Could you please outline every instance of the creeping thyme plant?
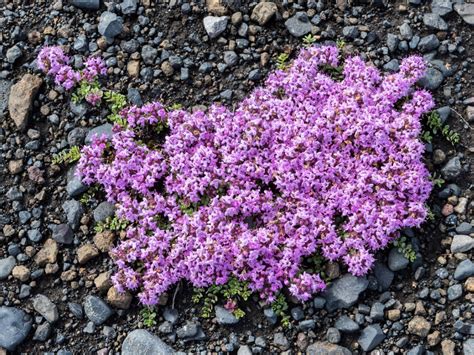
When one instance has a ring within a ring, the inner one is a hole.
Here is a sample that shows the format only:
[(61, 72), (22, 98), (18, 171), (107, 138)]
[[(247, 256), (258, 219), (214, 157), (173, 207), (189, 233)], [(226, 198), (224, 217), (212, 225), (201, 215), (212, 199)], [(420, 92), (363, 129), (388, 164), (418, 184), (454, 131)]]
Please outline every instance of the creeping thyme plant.
[[(412, 56), (403, 60), (399, 72), (384, 75), (358, 57), (348, 58), (342, 63), (335, 46), (310, 46), (302, 49), (291, 64), (281, 56), (278, 69), (270, 75), (262, 87), (256, 89), (233, 110), (215, 103), (206, 111), (189, 112), (177, 107), (168, 108), (159, 102), (124, 108), (118, 113), (124, 124), (114, 124), (112, 139), (96, 135), (90, 145), (83, 147), (77, 171), (85, 184), (102, 186), (109, 201), (117, 205), (117, 218), (127, 223), (126, 236), (112, 252), (118, 271), (112, 279), (118, 290), (136, 290), (143, 305), (156, 305), (159, 296), (181, 280), (186, 280), (198, 289), (214, 286), (221, 292), (230, 280), (236, 280), (283, 314), (285, 306), (280, 293), (284, 289), (303, 302), (327, 286), (319, 272), (303, 268), (303, 260), (318, 254), (326, 260), (342, 262), (353, 275), (364, 275), (373, 266), (375, 253), (397, 239), (402, 228), (420, 226), (426, 216), (425, 204), (432, 187), (427, 170), (422, 162), (421, 117), (434, 106), (431, 94), (412, 87), (424, 73), (425, 65), (420, 57)], [(76, 75), (55, 65), (59, 62), (68, 68), (62, 53), (51, 50), (43, 67), (59, 85), (70, 86), (69, 80), (77, 83), (85, 74)], [(341, 68), (341, 80), (334, 80), (328, 72), (327, 67)], [(236, 300), (229, 292), (229, 304)]]

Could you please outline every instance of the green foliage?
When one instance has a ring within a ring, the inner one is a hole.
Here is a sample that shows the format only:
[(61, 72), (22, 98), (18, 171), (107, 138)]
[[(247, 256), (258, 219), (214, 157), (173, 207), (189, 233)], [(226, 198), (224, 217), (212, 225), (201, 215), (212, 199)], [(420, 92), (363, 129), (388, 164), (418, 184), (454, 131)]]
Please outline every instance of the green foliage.
[(127, 99), (125, 95), (113, 91), (107, 90), (109, 91), (105, 91), (104, 96), (105, 100), (108, 104), (111, 112), (107, 117), (108, 120), (121, 126), (126, 126), (127, 122), (124, 118), (120, 116), (120, 112), (127, 104)]
[(412, 245), (405, 236), (401, 236), (401, 237), (394, 241), (393, 243), (395, 247), (397, 247), (398, 251), (406, 257), (410, 262), (414, 262), (416, 259), (416, 253)]
[(430, 221), (434, 221), (435, 219), (435, 215), (431, 209), (426, 203), (425, 206), (427, 213), (427, 219)]
[(72, 101), (76, 104), (80, 103), (88, 94), (93, 93), (99, 94), (101, 97), (102, 93), (99, 83), (97, 81), (89, 82), (85, 80), (81, 80), (79, 84), (79, 86), (72, 95)]
[(458, 133), (450, 129), (449, 125), (443, 125), (440, 117), (438, 111), (432, 111), (427, 116), (426, 121), (426, 125), (427, 129), (422, 134), (422, 140), (428, 143), (431, 143), (434, 136), (438, 134), (442, 135), (446, 140), (454, 146), (459, 143), (460, 137)]
[(282, 53), (278, 55), (277, 60), (277, 68), (281, 70), (285, 70), (287, 67), (287, 61), (289, 57), (290, 56), (286, 53)]
[(106, 231), (106, 230), (115, 231), (120, 231), (124, 230), (128, 227), (129, 223), (128, 221), (124, 219), (120, 219), (115, 216), (113, 217), (107, 217), (106, 220), (101, 222), (97, 223), (94, 229), (96, 233), (100, 233)]
[(309, 47), (310, 46), (316, 42), (316, 37), (311, 34), (309, 34), (303, 37), (303, 44), (305, 47)]
[(445, 182), (445, 180), (439, 174), (435, 172), (430, 177), (430, 179), (433, 185), (438, 187), (438, 188), (442, 187), (442, 186)]
[(169, 111), (174, 110), (178, 110), (183, 108), (183, 105), (179, 103), (174, 103), (168, 107), (168, 109)]
[(98, 185), (94, 185), (90, 187), (89, 187), (88, 191), (82, 194), (81, 199), (80, 197), (80, 202), (87, 205), (88, 204), (90, 203), (93, 198), (95, 198), (96, 194), (98, 193), (100, 189)]
[(343, 39), (339, 39), (336, 41), (336, 45), (338, 49), (343, 49), (345, 47), (346, 43)]
[(190, 216), (195, 212), (197, 211), (199, 207), (203, 206), (207, 206), (210, 202), (210, 198), (208, 195), (204, 195), (199, 202), (195, 203), (180, 201), (179, 196), (178, 199), (181, 212)]
[(150, 328), (156, 325), (157, 323), (156, 321), (157, 315), (156, 311), (152, 308), (146, 307), (142, 309), (141, 308), (140, 315), (141, 317), (144, 325), (148, 328)]
[(281, 318), (281, 323), (283, 327), (288, 328), (290, 325), (290, 317), (288, 313), (288, 309), (289, 307), (285, 297), (282, 293), (280, 293), (275, 300), (271, 305), (272, 310), (274, 311), (277, 316)]
[(329, 65), (325, 65), (322, 67), (322, 71), (328, 75), (334, 80), (339, 82), (343, 80), (344, 78), (343, 71), (343, 67), (344, 66), (340, 65), (336, 67)]
[(69, 149), (64, 150), (59, 153), (54, 155), (52, 159), (52, 163), (58, 165), (63, 163), (67, 164), (72, 163), (79, 160), (81, 156), (79, 147), (77, 146), (73, 146)]
[[(209, 318), (212, 316), (214, 308), (218, 301), (222, 299), (229, 301), (246, 301), (248, 300), (252, 293), (248, 287), (248, 283), (239, 280), (235, 278), (231, 278), (225, 285), (214, 285), (207, 288), (195, 288), (192, 297), (193, 303), (201, 303), (201, 312), (200, 316), (204, 318)], [(232, 312), (235, 317), (239, 319), (245, 316), (245, 312), (237, 306)]]

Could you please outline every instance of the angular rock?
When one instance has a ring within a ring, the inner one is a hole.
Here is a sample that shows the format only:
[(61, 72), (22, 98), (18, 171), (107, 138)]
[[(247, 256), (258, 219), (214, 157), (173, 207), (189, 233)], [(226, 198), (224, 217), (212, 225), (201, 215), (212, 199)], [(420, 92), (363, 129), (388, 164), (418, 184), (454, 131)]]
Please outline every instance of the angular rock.
[(467, 23), (472, 26), (474, 26), (474, 4), (470, 3), (463, 3), (465, 4), (460, 3), (456, 3), (454, 6), (454, 10), (458, 13), (458, 15), (462, 17), (463, 20)]
[(50, 323), (46, 322), (38, 326), (33, 337), (33, 340), (40, 341), (42, 342), (43, 341), (47, 340), (51, 333), (52, 329), (52, 327)]
[(33, 308), (45, 318), (48, 322), (52, 323), (56, 322), (59, 318), (59, 314), (57, 306), (46, 296), (39, 293), (33, 300)]
[(20, 81), (12, 86), (9, 96), (8, 105), (10, 116), (13, 120), (19, 130), (25, 130), (33, 104), (34, 99), (38, 91), (43, 83), (43, 79), (38, 76), (30, 74), (25, 74)]
[(418, 44), (418, 48), (421, 52), (425, 53), (434, 50), (439, 47), (440, 43), (440, 42), (438, 38), (435, 34), (431, 34), (422, 38), (421, 39)]
[(296, 14), (285, 21), (285, 25), (288, 30), (290, 34), (296, 37), (301, 37), (311, 32), (312, 26), (305, 12), (297, 12)]
[(463, 354), (466, 355), (474, 355), (474, 339), (467, 339), (463, 344)]
[(392, 248), (390, 251), (388, 258), (388, 265), (389, 269), (395, 272), (395, 271), (399, 271), (405, 269), (409, 264), (409, 260), (396, 248)]
[(2, 259), (0, 259), (0, 280), (4, 280), (5, 279), (9, 276), (16, 264), (16, 260), (13, 256), (9, 256), (9, 257)]
[[(463, 235), (468, 235), (474, 232), (474, 230), (473, 226), (469, 223), (465, 222), (463, 222), (458, 226), (456, 228), (456, 232)], [(456, 210), (456, 209), (460, 204), (462, 199), (460, 199), (460, 201), (456, 207), (453, 209), (458, 213)], [(467, 199), (465, 199), (466, 202), (467, 204)]]
[(103, 201), (105, 202), (102, 202), (94, 209), (93, 214), (95, 222), (100, 222), (105, 221), (108, 217), (112, 217), (115, 213), (115, 205), (107, 201)]
[(67, 244), (67, 245), (72, 243), (74, 239), (74, 233), (71, 228), (68, 224), (63, 224), (55, 225), (53, 224), (48, 227), (51, 229), (52, 233), (52, 238), (57, 242), (63, 244)]
[(373, 271), (378, 283), (379, 287), (381, 291), (385, 291), (389, 288), (393, 281), (394, 277), (394, 272), (393, 272), (382, 263), (380, 262), (376, 262)]
[(138, 4), (138, 0), (125, 0), (120, 3), (121, 10), (124, 15), (131, 15), (135, 13), (136, 13), (137, 8)]
[(207, 34), (212, 39), (216, 38), (226, 30), (227, 25), (228, 21), (228, 17), (226, 16), (222, 16), (218, 17), (214, 16), (206, 16), (203, 20), (203, 24)]
[(4, 112), (8, 106), (8, 100), (10, 89), (12, 84), (10, 81), (6, 80), (0, 79), (0, 118), (4, 117)]
[(125, 339), (122, 344), (121, 351), (121, 355), (166, 355), (175, 353), (174, 349), (173, 349), (156, 336), (152, 334), (146, 330), (142, 329), (136, 329), (129, 333)]
[(463, 261), (456, 267), (454, 275), (454, 279), (460, 281), (462, 281), (469, 277), (474, 275), (474, 264), (471, 260), (467, 259)]
[(458, 156), (451, 158), (441, 170), (441, 172), (443, 176), (446, 180), (453, 180), (457, 178), (461, 173), (462, 171), (462, 167), (460, 159)]
[(95, 246), (102, 252), (108, 252), (113, 247), (115, 239), (115, 235), (112, 231), (108, 230), (105, 231), (100, 233), (96, 234), (93, 239)]
[(79, 8), (89, 10), (95, 10), (99, 9), (100, 5), (100, 0), (71, 0), (71, 4)]
[(461, 297), (463, 293), (463, 289), (461, 284), (457, 284), (450, 286), (447, 291), (448, 300), (452, 301), (457, 299)]
[(452, 0), (433, 0), (431, 4), (431, 8), (433, 13), (437, 14), (440, 16), (444, 16), (448, 14), (453, 11), (453, 5), (451, 1)]
[(28, 335), (31, 329), (32, 320), (30, 316), (20, 309), (12, 307), (0, 307), (0, 347), (13, 352), (18, 345), (21, 344)]
[(218, 323), (222, 325), (230, 325), (237, 324), (239, 321), (231, 312), (220, 306), (216, 306), (215, 309), (216, 318)]
[(407, 23), (403, 23), (400, 27), (399, 29), (400, 33), (402, 39), (404, 39), (408, 41), (412, 39), (413, 35), (413, 31), (409, 24)]
[(343, 33), (344, 37), (352, 40), (357, 39), (355, 38), (359, 37), (360, 31), (359, 31), (357, 26), (345, 26), (343, 29)]
[(264, 1), (259, 3), (254, 7), (254, 8), (251, 15), (251, 20), (255, 21), (261, 26), (265, 25), (266, 24), (277, 14), (278, 10), (277, 5), (272, 2)]
[(353, 320), (347, 316), (343, 315), (337, 319), (335, 323), (335, 327), (343, 333), (354, 333), (358, 331), (359, 329), (359, 325)]
[(428, 321), (423, 317), (419, 316), (415, 316), (408, 324), (408, 328), (407, 329), (409, 333), (416, 335), (422, 338), (424, 338), (428, 335), (431, 328), (431, 323)]
[(344, 347), (329, 343), (330, 342), (324, 342), (318, 341), (308, 346), (306, 350), (306, 354), (309, 355), (351, 355), (352, 353), (350, 350)]
[(96, 296), (90, 295), (86, 297), (83, 305), (86, 316), (91, 321), (96, 325), (100, 325), (104, 323), (113, 313), (112, 309), (100, 298)]
[(88, 187), (82, 183), (81, 179), (76, 175), (76, 166), (72, 166), (67, 173), (66, 177), (67, 181), (66, 190), (68, 194), (70, 197), (74, 197), (79, 195), (84, 192), (88, 189)]
[(359, 338), (358, 341), (359, 344), (364, 351), (371, 351), (385, 339), (385, 336), (379, 324), (373, 324), (375, 325), (370, 325), (363, 329)]
[(118, 292), (116, 288), (114, 287), (110, 287), (107, 294), (107, 302), (111, 305), (117, 308), (124, 309), (128, 309), (130, 306), (133, 297), (132, 296), (129, 292), (121, 292), (123, 293)]
[(97, 248), (92, 244), (91, 243), (87, 243), (78, 248), (77, 253), (78, 262), (81, 264), (85, 264), (86, 263), (90, 260), (98, 256), (99, 252)]
[(357, 277), (350, 274), (346, 274), (333, 283), (332, 283), (326, 291), (321, 295), (327, 300), (325, 306), (327, 311), (331, 312), (337, 309), (348, 308), (355, 304), (357, 302), (359, 295), (367, 289), (369, 282), (365, 277)]
[(440, 15), (433, 13), (425, 13), (423, 17), (423, 23), (429, 28), (442, 31), (447, 31), (448, 27), (447, 23), (440, 17)]
[(106, 11), (101, 14), (98, 27), (98, 32), (102, 35), (108, 38), (114, 38), (122, 32), (123, 28), (123, 19), (110, 11)]
[(443, 73), (437, 69), (433, 68), (428, 68), (426, 71), (425, 76), (421, 78), (418, 82), (419, 85), (429, 90), (434, 90), (436, 89), (440, 86), (444, 79)]
[(7, 50), (6, 54), (6, 58), (8, 62), (8, 63), (13, 64), (22, 56), (22, 53), (21, 48), (15, 45)]
[(471, 237), (467, 235), (455, 235), (451, 244), (451, 252), (454, 253), (463, 253), (468, 251), (474, 248), (474, 238)]
[(79, 201), (75, 200), (68, 200), (63, 203), (62, 208), (64, 212), (66, 215), (67, 222), (72, 229), (73, 230), (77, 230), (80, 224), (80, 221), (84, 212), (82, 205)]
[(58, 252), (58, 248), (57, 243), (56, 241), (52, 239), (47, 239), (42, 248), (36, 255), (35, 257), (35, 261), (38, 265), (39, 266), (44, 266), (49, 263), (52, 264), (56, 262)]

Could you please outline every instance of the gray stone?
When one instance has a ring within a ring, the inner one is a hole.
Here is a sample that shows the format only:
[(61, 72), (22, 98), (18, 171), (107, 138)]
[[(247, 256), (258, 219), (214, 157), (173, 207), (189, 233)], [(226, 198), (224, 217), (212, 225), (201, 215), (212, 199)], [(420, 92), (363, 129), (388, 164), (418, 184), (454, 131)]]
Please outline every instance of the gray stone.
[(303, 330), (307, 330), (314, 329), (316, 325), (316, 324), (315, 320), (311, 319), (307, 319), (309, 320), (304, 320), (298, 323), (298, 329)]
[(407, 352), (407, 355), (423, 355), (425, 352), (425, 347), (422, 345), (418, 345), (414, 347)]
[(136, 329), (128, 334), (122, 344), (122, 355), (166, 355), (173, 354), (174, 350), (166, 344), (159, 338), (148, 331), (144, 329)]
[(95, 331), (95, 324), (91, 321), (89, 321), (86, 326), (85, 328), (84, 326), (83, 332), (89, 334), (93, 334)]
[(304, 317), (304, 313), (302, 308), (300, 307), (295, 307), (290, 310), (290, 313), (293, 319), (297, 321), (302, 320)]
[(432, 34), (422, 38), (418, 44), (418, 48), (422, 53), (430, 52), (435, 49), (439, 47), (439, 39), (433, 34)]
[(62, 208), (64, 212), (66, 215), (67, 222), (72, 229), (76, 231), (80, 224), (80, 221), (84, 212), (82, 205), (79, 201), (75, 200), (68, 200), (63, 203)]
[(462, 167), (460, 158), (456, 156), (456, 157), (451, 158), (441, 170), (441, 172), (443, 176), (446, 180), (453, 180), (457, 178), (461, 173), (462, 171)]
[(6, 196), (10, 201), (21, 201), (23, 198), (23, 194), (19, 189), (17, 186), (13, 186), (7, 191)]
[(460, 234), (466, 235), (470, 234), (474, 232), (474, 228), (473, 227), (470, 223), (466, 222), (462, 222), (459, 226), (456, 227), (456, 232)]
[(404, 23), (399, 27), (401, 37), (406, 40), (409, 41), (411, 40), (413, 36), (413, 32), (409, 24), (408, 23)]
[(72, 5), (73, 5), (79, 8), (89, 10), (95, 10), (99, 9), (100, 5), (100, 0), (71, 0)]
[(122, 32), (123, 28), (123, 19), (110, 11), (106, 11), (101, 14), (98, 27), (98, 30), (100, 34), (108, 38), (114, 38)]
[(374, 302), (371, 307), (370, 314), (370, 318), (374, 321), (382, 321), (384, 318), (384, 314), (385, 306), (383, 303), (379, 302)]
[(176, 309), (166, 308), (165, 309), (163, 312), (163, 318), (167, 321), (172, 324), (175, 324), (177, 321), (179, 317), (178, 311)]
[(447, 291), (447, 295), (449, 300), (452, 301), (457, 299), (461, 297), (463, 293), (463, 289), (461, 284), (456, 284), (451, 286), (450, 286)]
[(4, 116), (4, 113), (8, 106), (8, 101), (10, 89), (12, 84), (10, 81), (1, 79), (3, 80), (0, 80), (0, 118)]
[(77, 303), (69, 302), (68, 305), (68, 307), (70, 311), (75, 317), (79, 319), (83, 319), (84, 315), (84, 313), (83, 309), (81, 305)]
[(13, 352), (18, 345), (22, 343), (29, 333), (31, 329), (32, 320), (30, 316), (20, 309), (12, 307), (0, 307), (0, 347)]
[(337, 329), (333, 327), (329, 327), (326, 333), (326, 338), (328, 341), (329, 342), (333, 344), (338, 344), (341, 340), (341, 335), (338, 329)]
[(252, 355), (253, 353), (249, 346), (245, 345), (241, 345), (243, 346), (240, 346), (237, 352), (237, 355)]
[(150, 65), (154, 64), (156, 57), (157, 59), (158, 54), (158, 50), (155, 48), (149, 45), (144, 45), (142, 48), (141, 52), (141, 56), (145, 64)]
[(357, 277), (350, 274), (346, 274), (333, 283), (332, 283), (326, 291), (321, 295), (326, 299), (326, 310), (329, 312), (339, 309), (345, 308), (349, 308), (357, 302), (359, 295), (367, 289), (369, 282), (365, 277)]
[(441, 16), (445, 16), (453, 11), (453, 5), (451, 1), (452, 0), (433, 0), (431, 4), (431, 6), (432, 12)]
[(472, 26), (474, 26), (474, 4), (470, 3), (456, 3), (454, 6), (455, 11), (460, 15), (465, 22)]
[(46, 322), (38, 326), (33, 337), (33, 340), (39, 341), (43, 342), (43, 341), (47, 340), (51, 333), (52, 329), (52, 327), (50, 323)]
[(370, 325), (363, 329), (358, 341), (359, 344), (364, 351), (371, 351), (385, 339), (385, 336), (379, 324), (373, 324), (375, 325)]
[(445, 106), (441, 107), (436, 110), (440, 117), (442, 123), (444, 124), (450, 115), (451, 113), (451, 108), (448, 106)]
[(139, 107), (143, 105), (143, 101), (141, 97), (140, 93), (136, 88), (130, 87), (127, 90), (127, 97), (130, 103), (133, 105), (139, 106)]
[(309, 355), (351, 355), (352, 353), (350, 350), (344, 347), (329, 343), (330, 342), (324, 342), (318, 341), (308, 346), (306, 350), (306, 354)]
[(32, 229), (27, 231), (27, 235), (29, 240), (35, 243), (39, 242), (42, 238), (42, 235), (39, 229)]
[(196, 323), (192, 322), (187, 322), (184, 326), (180, 327), (176, 332), (176, 335), (181, 339), (190, 339), (194, 337), (198, 334), (200, 329), (200, 325)]
[(391, 60), (383, 66), (384, 70), (392, 72), (397, 72), (399, 69), (399, 62), (397, 59), (393, 59)]
[(313, 301), (313, 307), (316, 309), (322, 309), (324, 308), (326, 303), (326, 299), (325, 299), (321, 297), (315, 297)]
[(135, 13), (136, 13), (138, 2), (137, 0), (124, 0), (124, 1), (120, 3), (121, 10), (124, 15), (131, 15)]
[(311, 32), (312, 26), (305, 12), (297, 12), (296, 14), (285, 21), (285, 25), (288, 30), (290, 34), (296, 37), (301, 37)]
[(470, 250), (474, 247), (474, 238), (471, 237), (467, 235), (455, 235), (451, 244), (451, 252), (454, 253), (461, 253), (466, 252)]
[(387, 41), (386, 39), (387, 46), (390, 52), (395, 52), (398, 47), (399, 41), (399, 40), (398, 36), (391, 33), (390, 32), (387, 36)]
[(466, 355), (474, 355), (474, 339), (467, 339), (463, 344), (463, 354)]
[(13, 64), (22, 56), (22, 52), (20, 48), (19, 47), (15, 45), (7, 50), (6, 54), (6, 58), (9, 63)]
[(215, 309), (215, 313), (217, 322), (222, 325), (230, 325), (237, 324), (239, 321), (231, 312), (220, 306), (216, 306)]
[(239, 58), (237, 54), (233, 51), (225, 51), (224, 54), (224, 58), (223, 56), (224, 61), (228, 67), (232, 67), (238, 64)]
[(107, 201), (103, 201), (105, 202), (102, 202), (94, 209), (93, 214), (95, 222), (100, 222), (105, 221), (108, 217), (112, 217), (115, 213), (115, 205)]
[(463, 261), (456, 267), (454, 275), (454, 279), (460, 281), (464, 280), (469, 277), (474, 275), (474, 264), (471, 260), (467, 259)]
[(92, 321), (96, 325), (100, 325), (104, 323), (113, 313), (110, 307), (100, 298), (96, 296), (90, 295), (86, 297), (83, 305), (85, 313), (88, 319)]
[(431, 13), (425, 13), (423, 17), (423, 22), (428, 28), (442, 31), (446, 31), (448, 28), (447, 23), (441, 18), (439, 14)]
[(393, 281), (394, 277), (394, 272), (393, 272), (382, 263), (380, 262), (376, 262), (373, 271), (378, 283), (379, 287), (381, 291), (385, 291), (389, 288)]
[(57, 306), (46, 296), (41, 294), (37, 294), (33, 300), (33, 308), (42, 316), (49, 322), (52, 323), (56, 322), (59, 318), (59, 314)]
[(464, 322), (459, 319), (454, 323), (454, 330), (462, 334), (467, 335), (474, 335), (474, 323), (469, 322)]
[(66, 190), (70, 197), (74, 197), (79, 195), (84, 192), (88, 189), (88, 187), (82, 183), (81, 179), (76, 175), (76, 166), (74, 166), (69, 169), (66, 176), (67, 180)]
[(76, 127), (69, 132), (67, 137), (67, 141), (70, 146), (79, 146), (83, 144), (88, 131), (86, 128), (80, 127)]
[(359, 31), (357, 26), (345, 26), (343, 29), (343, 35), (345, 38), (353, 40), (359, 37), (360, 31)]
[(424, 77), (419, 80), (418, 83), (421, 86), (429, 90), (434, 90), (438, 88), (440, 86), (444, 79), (442, 72), (437, 69), (433, 68), (428, 68)]
[(252, 12), (251, 17), (252, 20), (257, 22), (262, 26), (269, 22), (275, 15), (278, 11), (278, 7), (277, 6), (274, 2), (266, 1), (262, 1), (255, 6)]
[(409, 264), (409, 260), (396, 248), (392, 248), (389, 253), (388, 260), (388, 265), (389, 269), (395, 272), (395, 271), (399, 271), (405, 269)]
[(358, 331), (359, 329), (359, 325), (353, 320), (346, 315), (343, 315), (337, 319), (335, 323), (335, 327), (343, 333), (354, 333)]
[(250, 72), (248, 76), (249, 80), (256, 81), (260, 80), (262, 75), (259, 69), (255, 69), (251, 71)]
[(277, 323), (278, 318), (276, 314), (273, 310), (272, 308), (268, 308), (264, 309), (264, 314), (268, 322), (273, 325)]
[(73, 46), (73, 47), (75, 51), (83, 52), (87, 50), (88, 48), (88, 41), (86, 36), (84, 35), (78, 35), (75, 40)]
[(281, 349), (283, 351), (288, 349), (290, 345), (290, 344), (284, 333), (279, 332), (274, 334), (273, 341), (274, 345)]
[(111, 139), (113, 135), (112, 128), (112, 124), (107, 123), (96, 127), (89, 131), (85, 139), (85, 144), (90, 144), (94, 136), (98, 136), (99, 137), (105, 135), (105, 137), (109, 140)]
[(53, 224), (49, 225), (50, 230), (51, 228), (52, 233), (52, 237), (55, 241), (59, 243), (68, 245), (72, 243), (74, 239), (74, 233), (70, 226), (67, 224), (62, 224), (56, 225)]
[(0, 280), (5, 280), (3, 279), (9, 278), (8, 277), (15, 266), (16, 264), (16, 260), (13, 256), (9, 256), (9, 257), (2, 259), (0, 259)]
[(79, 103), (75, 103), (75, 102), (71, 100), (70, 103), (70, 108), (72, 113), (79, 117), (85, 117), (86, 114), (88, 109), (87, 105), (83, 102)]
[(228, 17), (226, 16), (222, 16), (218, 17), (214, 16), (206, 16), (203, 20), (203, 24), (207, 34), (212, 39), (216, 38), (226, 30), (227, 25), (228, 21)]

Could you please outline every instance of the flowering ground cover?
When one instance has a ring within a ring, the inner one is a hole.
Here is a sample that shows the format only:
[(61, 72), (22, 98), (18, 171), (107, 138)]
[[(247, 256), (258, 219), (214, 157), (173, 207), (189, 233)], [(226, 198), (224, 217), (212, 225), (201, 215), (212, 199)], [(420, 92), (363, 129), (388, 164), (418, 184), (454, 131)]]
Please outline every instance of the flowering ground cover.
[[(232, 278), (244, 282), (265, 301), (272, 302), (284, 287), (302, 302), (325, 287), (324, 278), (305, 267), (305, 258), (317, 255), (333, 261), (342, 261), (353, 275), (364, 275), (372, 266), (375, 253), (397, 238), (401, 228), (420, 226), (426, 215), (425, 203), (431, 190), (429, 174), (422, 161), (424, 146), (419, 139), (421, 128), (420, 117), (434, 106), (430, 93), (412, 87), (424, 74), (424, 63), (420, 57), (409, 57), (403, 60), (397, 73), (384, 75), (358, 57), (347, 58), (341, 64), (337, 48), (330, 46), (314, 46), (301, 50), (292, 65), (272, 73), (261, 87), (256, 89), (233, 110), (215, 103), (205, 112), (170, 109), (158, 102), (122, 109), (122, 124), (114, 126), (113, 138), (95, 137), (90, 145), (83, 148), (78, 171), (85, 184), (102, 186), (109, 201), (117, 205), (117, 216), (129, 223), (125, 237), (112, 253), (118, 269), (113, 279), (118, 290), (138, 290), (141, 303), (148, 305), (156, 304), (160, 295), (182, 279), (197, 287), (225, 284)], [(55, 78), (56, 83), (70, 89), (84, 81), (92, 81), (103, 72), (101, 61), (95, 58), (86, 61), (86, 69), (77, 73), (67, 65), (69, 59), (56, 49), (48, 49), (39, 56), (40, 67)], [(342, 77), (332, 75), (338, 64), (343, 66)], [(95, 91), (96, 96), (87, 101), (95, 105), (101, 96)]]

